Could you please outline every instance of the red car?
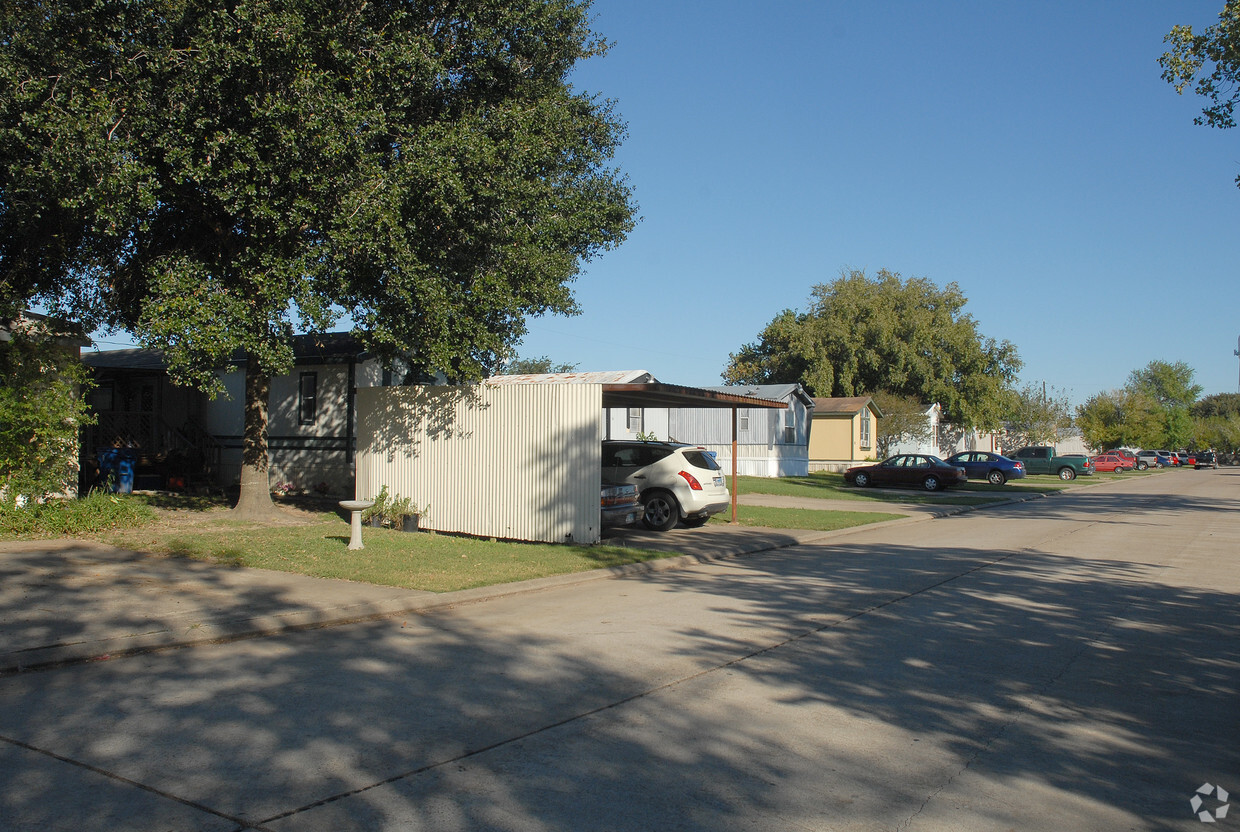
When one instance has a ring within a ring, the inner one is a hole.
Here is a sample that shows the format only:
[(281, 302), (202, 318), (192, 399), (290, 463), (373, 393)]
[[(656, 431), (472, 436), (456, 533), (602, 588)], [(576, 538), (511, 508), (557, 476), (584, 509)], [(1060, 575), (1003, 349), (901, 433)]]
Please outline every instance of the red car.
[(1135, 462), (1126, 459), (1114, 453), (1107, 453), (1093, 457), (1090, 461), (1097, 472), (1120, 472), (1133, 470), (1135, 467)]
[(1110, 449), (1103, 452), (1106, 455), (1115, 455), (1124, 459), (1129, 466), (1135, 469), (1137, 466), (1137, 459), (1135, 453), (1126, 449)]

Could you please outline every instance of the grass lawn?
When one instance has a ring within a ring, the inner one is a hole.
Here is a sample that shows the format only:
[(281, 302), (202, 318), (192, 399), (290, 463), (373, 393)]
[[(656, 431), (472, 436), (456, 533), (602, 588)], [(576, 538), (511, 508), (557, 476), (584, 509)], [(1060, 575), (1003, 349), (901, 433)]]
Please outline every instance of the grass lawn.
[[(377, 528), (364, 528), (364, 550), (348, 551), (349, 521), (329, 502), (316, 504), (290, 503), (283, 506), (286, 515), (279, 524), (241, 523), (230, 518), (225, 500), (208, 498), (94, 495), (65, 504), (70, 510), (41, 517), (32, 527), (4, 526), (2, 535), (13, 539), (75, 537), (95, 539), (113, 546), (160, 555), (188, 557), (212, 562), (440, 592), (533, 579), (674, 556), (681, 552), (604, 545), (584, 546), (508, 542), (431, 533), (410, 534)], [(1029, 491), (1058, 491), (1112, 478), (1154, 475), (1154, 471), (1096, 475), (1065, 483), (1052, 476), (1037, 476), (998, 487), (976, 481), (944, 494), (891, 489), (859, 489), (845, 484), (841, 474), (821, 473), (783, 479), (740, 477), (738, 492), (840, 500), (934, 504), (984, 504)], [(827, 531), (899, 518), (901, 514), (741, 506), (737, 520), (744, 526)], [(730, 511), (713, 518), (712, 523), (728, 522)]]
[[(755, 527), (830, 531), (889, 520), (905, 518), (909, 515), (869, 511), (865, 512), (833, 511), (752, 506), (741, 505), (736, 512), (739, 525)], [(722, 512), (711, 519), (711, 524), (727, 524), (731, 518), (730, 512)]]
[(156, 523), (137, 528), (109, 531), (93, 537), (112, 546), (161, 555), (188, 557), (228, 565), (262, 568), (320, 577), (344, 579), (435, 592), (443, 592), (512, 582), (675, 556), (679, 552), (663, 552), (605, 545), (583, 546), (506, 542), (424, 532), (408, 533), (366, 526), (363, 530), (364, 550), (347, 550), (350, 535), (349, 522), (333, 511), (299, 511), (277, 526), (232, 521), (221, 507), (162, 510)]
[[(603, 545), (585, 546), (498, 541), (429, 532), (405, 533), (383, 528), (363, 527), (364, 550), (348, 551), (349, 524), (337, 511), (298, 509), (277, 526), (231, 521), (222, 503), (147, 497), (159, 508), (157, 521), (137, 528), (108, 530), (91, 536), (112, 546), (161, 555), (187, 557), (229, 565), (262, 568), (320, 577), (344, 579), (435, 592), (443, 592), (519, 581), (675, 556), (683, 552)], [(739, 507), (738, 521), (745, 526), (822, 530), (826, 531), (903, 517), (898, 514)], [(726, 522), (730, 515), (718, 515), (714, 522)]]

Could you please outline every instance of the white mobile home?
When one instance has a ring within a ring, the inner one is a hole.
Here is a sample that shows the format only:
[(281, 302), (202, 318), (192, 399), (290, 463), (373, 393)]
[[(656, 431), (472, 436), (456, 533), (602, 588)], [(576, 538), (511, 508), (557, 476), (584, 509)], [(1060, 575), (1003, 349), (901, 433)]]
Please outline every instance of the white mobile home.
[[(740, 386), (709, 386), (702, 389), (720, 393), (784, 403), (783, 409), (743, 407), (736, 409), (737, 470), (740, 475), (765, 477), (804, 476), (809, 471), (808, 443), (814, 401), (799, 383)], [(731, 471), (733, 426), (731, 411), (686, 407), (669, 409), (652, 415), (654, 421), (665, 420), (667, 440), (703, 446), (714, 453), (725, 471)]]

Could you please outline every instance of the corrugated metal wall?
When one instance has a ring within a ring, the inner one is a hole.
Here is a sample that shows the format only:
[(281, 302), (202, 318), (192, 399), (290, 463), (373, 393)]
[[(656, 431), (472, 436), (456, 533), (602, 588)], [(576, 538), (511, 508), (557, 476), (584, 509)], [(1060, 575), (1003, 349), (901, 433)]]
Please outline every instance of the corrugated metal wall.
[(421, 527), (441, 531), (529, 541), (594, 543), (599, 540), (602, 387), (597, 384), (484, 384), (462, 387), (359, 388), (356, 497), (369, 500), (386, 484), (390, 493), (410, 497), (422, 508)]

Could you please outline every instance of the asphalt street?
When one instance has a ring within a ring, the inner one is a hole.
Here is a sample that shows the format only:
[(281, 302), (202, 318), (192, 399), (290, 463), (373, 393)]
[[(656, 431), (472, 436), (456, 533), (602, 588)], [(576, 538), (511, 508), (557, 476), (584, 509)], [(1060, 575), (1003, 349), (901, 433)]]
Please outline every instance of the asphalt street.
[(1240, 468), (1121, 479), (1063, 496), (871, 529), (728, 560), (612, 579), (562, 585), (409, 615), (12, 674), (0, 678), (0, 830), (813, 830), (1184, 830), (1204, 828), (1197, 812), (1209, 812), (1217, 830), (1239, 825), (1217, 787), (1240, 794), (1239, 639)]

